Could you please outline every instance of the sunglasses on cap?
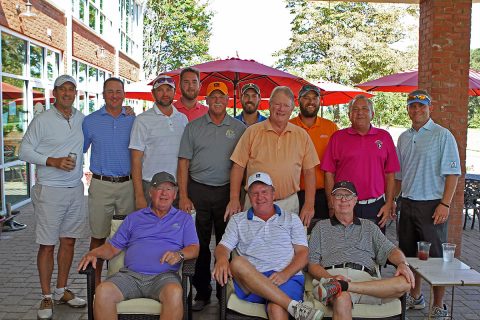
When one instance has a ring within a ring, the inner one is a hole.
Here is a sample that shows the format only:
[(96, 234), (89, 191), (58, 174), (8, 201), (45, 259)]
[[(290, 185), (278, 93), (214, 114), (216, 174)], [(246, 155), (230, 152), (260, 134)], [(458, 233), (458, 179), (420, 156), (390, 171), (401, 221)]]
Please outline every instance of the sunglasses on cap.
[(431, 101), (429, 96), (422, 94), (417, 94), (415, 95), (409, 95), (408, 97), (408, 101), (417, 99), (422, 100), (427, 100), (429, 102)]

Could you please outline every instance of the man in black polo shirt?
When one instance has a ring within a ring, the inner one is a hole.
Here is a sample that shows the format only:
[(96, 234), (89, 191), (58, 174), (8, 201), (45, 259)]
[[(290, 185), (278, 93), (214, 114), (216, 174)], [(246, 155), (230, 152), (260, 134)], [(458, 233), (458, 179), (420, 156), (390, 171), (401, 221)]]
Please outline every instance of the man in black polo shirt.
[[(388, 299), (400, 297), (415, 286), (414, 277), (403, 253), (390, 242), (375, 224), (369, 220), (354, 217), (353, 209), (357, 201), (357, 192), (353, 183), (346, 181), (340, 181), (335, 184), (331, 195), (335, 215), (328, 220), (319, 221), (312, 231), (309, 243), (309, 258), (308, 271), (314, 278), (314, 296), (320, 301), (333, 304), (333, 319), (351, 319), (352, 303), (373, 304), (381, 304)], [(387, 259), (398, 268), (393, 278), (380, 280), (375, 270), (376, 265), (384, 265)], [(335, 290), (339, 293), (328, 302), (323, 297), (327, 281), (330, 285), (330, 290)]]

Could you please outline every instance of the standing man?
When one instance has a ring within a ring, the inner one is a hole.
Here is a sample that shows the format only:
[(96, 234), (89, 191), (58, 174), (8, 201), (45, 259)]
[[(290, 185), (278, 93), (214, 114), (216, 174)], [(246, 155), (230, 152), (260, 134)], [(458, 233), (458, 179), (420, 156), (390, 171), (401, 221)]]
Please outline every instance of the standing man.
[(82, 124), (84, 117), (79, 111), (72, 107), (76, 96), (76, 82), (74, 78), (68, 75), (62, 75), (55, 79), (53, 93), (55, 98), (54, 107), (37, 115), (32, 121), (27, 130), (21, 144), (19, 158), (37, 166), (37, 180), (32, 189), (32, 201), (34, 205), (36, 241), (39, 245), (37, 260), (42, 295), (42, 299), (37, 315), (37, 319), (51, 319), (53, 312), (52, 292), (50, 287), (54, 264), (54, 253), (55, 245), (60, 242), (57, 258), (58, 274), (53, 299), (58, 303), (64, 303), (72, 307), (85, 307), (86, 301), (76, 297), (72, 291), (66, 288), (70, 269), (74, 253), (75, 239), (83, 237), (87, 234), (87, 217), (84, 201), (82, 177), (82, 153), (83, 141)]
[(191, 67), (187, 67), (181, 71), (180, 76), (180, 88), (182, 95), (179, 100), (178, 100), (173, 104), (176, 109), (187, 116), (189, 122), (190, 122), (202, 116), (208, 112), (208, 107), (205, 106), (199, 103), (197, 100), (200, 88), (200, 72), (198, 69)]
[[(105, 106), (89, 115), (84, 119), (83, 126), (84, 142), (83, 151), (86, 152), (91, 145), (91, 153), (90, 170), (92, 174), (92, 179), (89, 187), (88, 196), (89, 219), (91, 234), (90, 251), (104, 244), (106, 238), (110, 233), (112, 216), (115, 214), (120, 215), (126, 215), (134, 211), (135, 207), (133, 184), (131, 180), (131, 172), (129, 144), (131, 131), (135, 117), (127, 114), (125, 109), (122, 105), (125, 97), (124, 84), (120, 79), (112, 77), (105, 81), (103, 87), (103, 95), (105, 102)], [(98, 260), (95, 270), (96, 284), (100, 284), (103, 260)]]
[(177, 172), (178, 152), (181, 138), (186, 125), (188, 121), (186, 116), (178, 111), (172, 105), (175, 92), (175, 82), (170, 76), (161, 76), (153, 83), (152, 94), (155, 100), (154, 106), (137, 117), (134, 122), (131, 134), (129, 147), (131, 151), (131, 157), (133, 185), (135, 197), (135, 207), (137, 210), (147, 207), (150, 202), (148, 190), (151, 179), (156, 172), (165, 171), (175, 176)]
[[(374, 113), (372, 101), (363, 95), (358, 95), (349, 102), (349, 118), (352, 126), (338, 131), (332, 135), (322, 160), (321, 169), (325, 171), (325, 190), (327, 194), (331, 194), (334, 183), (344, 180), (351, 181), (359, 190), (357, 203), (354, 209), (355, 217), (372, 220), (384, 231), (384, 227), (390, 216), (393, 206), (395, 179), (394, 175), (400, 168), (398, 159), (392, 137), (386, 130), (374, 127), (371, 123)], [(332, 204), (329, 200), (329, 208), (332, 209)], [(330, 210), (330, 217), (334, 212)]]
[[(200, 311), (209, 303), (212, 290), (210, 283), (211, 278), (210, 269), (211, 253), (209, 247), (213, 226), (217, 245), (225, 230), (226, 223), (223, 218), (229, 198), (231, 161), (229, 159), (238, 141), (245, 130), (245, 125), (227, 114), (226, 109), (228, 102), (228, 89), (224, 82), (211, 82), (207, 88), (207, 103), (209, 107), (208, 113), (188, 124), (183, 135), (178, 156), (178, 176), (180, 209), (187, 212), (196, 211), (196, 227), (200, 244), (200, 253), (196, 262), (195, 273), (192, 281), (197, 292), (192, 310)], [(217, 286), (217, 297), (221, 293)]]
[[(290, 122), (304, 129), (310, 137), (315, 147), (319, 159), (322, 158), (330, 138), (338, 129), (337, 125), (331, 121), (317, 116), (320, 106), (320, 91), (318, 87), (309, 85), (305, 85), (301, 89), (298, 95), (299, 99), (300, 114), (296, 117), (290, 120)], [(316, 183), (315, 204), (315, 211), (314, 218), (319, 219), (325, 219), (329, 218), (329, 213), (327, 197), (325, 193), (325, 189), (324, 178), (325, 172), (321, 170), (320, 165), (315, 166)], [(302, 175), (300, 182), (300, 191), (298, 191), (299, 205), (303, 207), (305, 200), (305, 183)]]
[[(413, 126), (399, 136), (397, 150), (401, 166), (401, 171), (395, 175), (397, 195), (401, 190), (402, 201), (398, 232), (399, 240), (399, 246), (408, 257), (416, 257), (417, 241), (431, 241), (430, 256), (435, 257), (442, 257), (442, 242), (447, 242), (449, 209), (457, 184), (458, 178), (461, 173), (459, 153), (455, 139), (449, 130), (437, 124), (431, 119), (430, 114), (433, 109), (430, 96), (426, 90), (415, 90), (407, 97), (407, 111)], [(433, 306), (430, 316), (437, 320), (448, 316), (447, 308), (443, 303), (445, 288), (436, 286), (433, 289)], [(421, 293), (421, 278), (416, 273), (415, 278), (417, 284), (407, 298), (407, 307), (421, 310), (425, 305), (424, 297)]]
[[(230, 201), (225, 213), (225, 220), (231, 215), (242, 211), (240, 200), (240, 192), (241, 184), (246, 168), (247, 176), (251, 176), (254, 172), (267, 172), (272, 178), (273, 182), (276, 187), (275, 200), (278, 205), (287, 211), (299, 214), (304, 225), (308, 226), (314, 214), (315, 182), (315, 166), (320, 163), (313, 144), (307, 133), (299, 127), (288, 122), (294, 107), (294, 95), (290, 88), (281, 85), (273, 90), (269, 101), (270, 107), (270, 116), (266, 121), (250, 126), (240, 140), (230, 159), (234, 162), (231, 170)], [(297, 193), (300, 189), (300, 177), (303, 173), (305, 184), (305, 202), (300, 212)], [(248, 209), (250, 205), (249, 199), (245, 198), (244, 209)]]
[(253, 83), (248, 83), (243, 86), (241, 90), (241, 102), (243, 110), (240, 114), (234, 117), (244, 123), (247, 127), (253, 124), (266, 120), (267, 118), (260, 114), (258, 107), (261, 101), (261, 96), (259, 87)]

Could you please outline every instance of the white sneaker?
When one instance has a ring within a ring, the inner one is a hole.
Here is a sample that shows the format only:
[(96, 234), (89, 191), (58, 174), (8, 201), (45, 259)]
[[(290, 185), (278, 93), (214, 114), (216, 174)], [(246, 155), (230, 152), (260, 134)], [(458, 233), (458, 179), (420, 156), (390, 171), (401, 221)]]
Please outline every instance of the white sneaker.
[(53, 296), (56, 303), (57, 304), (66, 304), (71, 307), (76, 308), (82, 308), (86, 306), (86, 301), (83, 299), (76, 297), (74, 293), (70, 290), (66, 288), (63, 294), (58, 294), (54, 292)]
[(294, 316), (295, 320), (321, 320), (323, 317), (324, 313), (320, 310), (315, 309), (311, 306), (303, 302), (299, 302), (296, 306), (292, 307), (294, 308)]
[(40, 320), (48, 320), (52, 319), (53, 313), (53, 302), (51, 298), (43, 298), (40, 304), (40, 306), (37, 312), (37, 319)]

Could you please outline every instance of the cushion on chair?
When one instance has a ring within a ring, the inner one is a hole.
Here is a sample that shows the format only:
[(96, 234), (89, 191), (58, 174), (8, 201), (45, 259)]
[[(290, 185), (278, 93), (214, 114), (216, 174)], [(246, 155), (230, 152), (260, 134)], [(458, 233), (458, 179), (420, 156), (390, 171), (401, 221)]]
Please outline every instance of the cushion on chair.
[(161, 303), (157, 301), (152, 299), (142, 298), (134, 299), (124, 301), (118, 304), (117, 305), (117, 312), (120, 314), (154, 314), (159, 315), (161, 311), (161, 307), (162, 307)]
[(233, 281), (229, 279), (227, 286), (227, 308), (229, 309), (245, 315), (267, 319), (268, 319), (267, 314), (265, 308), (265, 304), (260, 304), (256, 303), (248, 302), (239, 298), (234, 292), (234, 288)]

